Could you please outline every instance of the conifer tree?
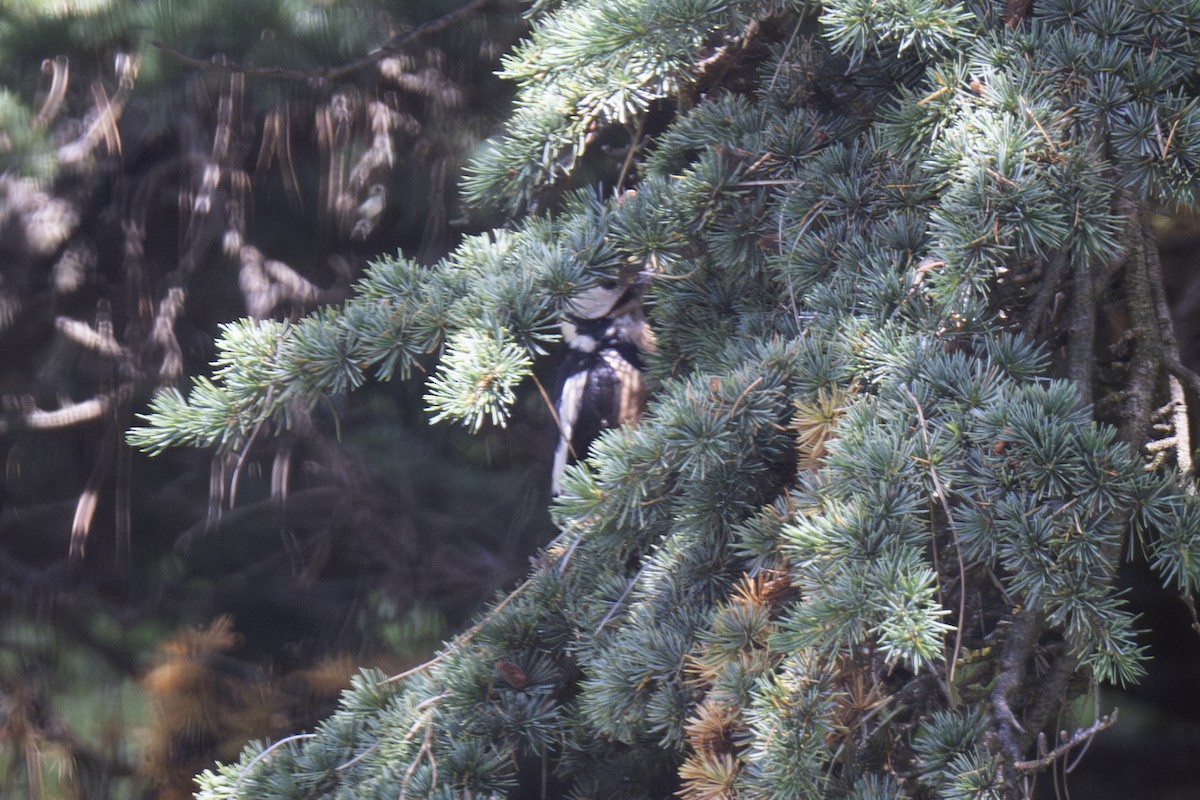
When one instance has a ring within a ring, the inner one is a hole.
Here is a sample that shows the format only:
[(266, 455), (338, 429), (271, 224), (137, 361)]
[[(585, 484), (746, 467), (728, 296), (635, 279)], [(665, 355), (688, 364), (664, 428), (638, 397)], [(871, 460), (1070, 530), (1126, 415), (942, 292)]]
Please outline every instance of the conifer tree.
[(1138, 679), (1149, 666), (1114, 576), (1123, 558), (1145, 556), (1170, 592), (1192, 595), (1200, 583), (1200, 510), (1194, 494), (1188, 408), (1200, 399), (1200, 379), (1181, 362), (1158, 263), (1153, 215), (1200, 199), (1200, 4), (1193, 0), (1039, 0), (1032, 4), (935, 0), (562, 0), (534, 4), (532, 34), (504, 63), (520, 94), (506, 133), (474, 158), (465, 190), (473, 201), (506, 209), (513, 225), (470, 239), (432, 268), (398, 257), (379, 258), (347, 302), (292, 323), (244, 320), (225, 327), (213, 377), (158, 396), (131, 441), (151, 451), (182, 444), (238, 449), (264, 423), (284, 428), (295, 408), (375, 378), (409, 377), (424, 354), (441, 356), (426, 395), (433, 416), (477, 427), (504, 423), (516, 388), (555, 344), (558, 320), (590, 286), (644, 278), (657, 347), (647, 363), (654, 390), (642, 424), (606, 432), (568, 473), (554, 512), (561, 528), (525, 582), (421, 668), (397, 677), (363, 672), (335, 714), (310, 734), (256, 748), (201, 778), (200, 798), (417, 797), (949, 798), (1025, 796), (1031, 777), (1116, 721), (1111, 714), (1076, 720), (1065, 739), (1055, 734), (1073, 699)]

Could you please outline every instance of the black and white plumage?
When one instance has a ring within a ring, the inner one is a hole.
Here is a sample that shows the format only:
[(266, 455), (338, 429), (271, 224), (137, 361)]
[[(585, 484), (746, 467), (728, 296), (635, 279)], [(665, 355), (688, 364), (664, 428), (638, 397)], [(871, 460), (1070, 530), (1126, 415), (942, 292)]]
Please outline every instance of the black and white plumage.
[(641, 304), (641, 282), (624, 288), (597, 287), (577, 298), (573, 311), (562, 322), (563, 337), (569, 348), (560, 370), (560, 389), (556, 410), (560, 436), (554, 459), (551, 484), (553, 494), (560, 494), (562, 475), (568, 463), (584, 457), (590, 444), (602, 430), (638, 420), (642, 414), (646, 392), (642, 374), (642, 355), (653, 350), (653, 336), (644, 317)]

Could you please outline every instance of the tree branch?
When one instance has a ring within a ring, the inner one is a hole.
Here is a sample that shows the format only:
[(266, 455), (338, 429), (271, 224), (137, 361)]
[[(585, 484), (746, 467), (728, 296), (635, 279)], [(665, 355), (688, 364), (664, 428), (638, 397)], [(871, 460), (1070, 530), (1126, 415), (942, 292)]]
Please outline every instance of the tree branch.
[(1014, 764), (1018, 761), (1023, 747), (1017, 738), (1028, 735), (1025, 729), (1017, 720), (1009, 702), (1009, 697), (1023, 682), (1027, 662), (1043, 625), (1038, 614), (1024, 608), (1013, 616), (1009, 633), (1004, 644), (1000, 662), (1000, 672), (995, 682), (990, 698), (998, 721), (997, 735), (1003, 751)]
[(1130, 250), (1126, 263), (1125, 281), (1127, 301), (1134, 344), (1130, 367), (1129, 392), (1122, 433), (1125, 440), (1136, 451), (1140, 451), (1147, 437), (1160, 372), (1163, 334), (1150, 287), (1147, 253), (1152, 243), (1147, 241), (1144, 215), (1139, 211), (1131, 211), (1128, 216), (1133, 227)]
[(1112, 726), (1117, 721), (1118, 711), (1115, 707), (1111, 714), (1102, 717), (1086, 729), (1076, 729), (1074, 733), (1067, 735), (1063, 732), (1062, 744), (1038, 759), (1032, 760), (1017, 761), (1012, 765), (1018, 770), (1024, 772), (1036, 771), (1046, 767), (1072, 749), (1094, 737), (1098, 733)]
[(1156, 234), (1151, 223), (1143, 217), (1142, 234), (1146, 272), (1157, 315), (1160, 357), (1163, 365), (1169, 374), (1168, 383), (1173, 406), (1172, 423), (1175, 440), (1175, 459), (1185, 487), (1189, 493), (1195, 493), (1195, 482), (1188, 407), (1184, 390), (1189, 390), (1194, 402), (1200, 402), (1200, 376), (1182, 364), (1178, 343), (1166, 293)]

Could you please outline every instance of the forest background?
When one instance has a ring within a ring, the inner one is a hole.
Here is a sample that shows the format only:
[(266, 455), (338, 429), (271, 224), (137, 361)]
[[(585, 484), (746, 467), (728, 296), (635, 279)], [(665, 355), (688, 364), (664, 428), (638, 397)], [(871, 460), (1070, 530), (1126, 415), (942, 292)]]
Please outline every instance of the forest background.
[[(344, 399), (282, 443), (261, 443), (231, 466), (203, 451), (176, 451), (151, 460), (123, 442), (155, 387), (208, 371), (220, 324), (245, 315), (291, 317), (342, 298), (373, 256), (401, 251), (428, 262), (444, 255), (461, 236), (497, 222), (463, 207), (456, 190), (460, 165), (506, 111), (512, 90), (494, 76), (499, 57), (525, 29), (518, 7), (504, 3), (354, 3), (218, 2), (4, 3), (0, 10), (0, 161), (0, 386), (5, 470), (0, 492), (0, 697), (0, 793), (7, 797), (190, 797), (193, 776), (216, 758), (232, 759), (250, 738), (278, 736), (316, 724), (360, 665), (399, 668), (427, 656), (493, 593), (525, 573), (530, 555), (551, 535), (545, 474), (556, 434), (536, 412), (526, 425), (476, 438), (453, 426), (428, 426), (419, 386), (396, 381)], [(291, 470), (286, 507), (272, 491), (272, 467)], [(224, 65), (245, 63), (276, 74), (239, 74)]]

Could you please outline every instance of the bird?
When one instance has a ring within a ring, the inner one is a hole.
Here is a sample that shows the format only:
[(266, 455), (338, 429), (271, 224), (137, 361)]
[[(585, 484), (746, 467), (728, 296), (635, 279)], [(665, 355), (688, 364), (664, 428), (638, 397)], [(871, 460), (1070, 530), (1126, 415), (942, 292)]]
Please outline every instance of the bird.
[(560, 435), (552, 466), (551, 491), (556, 496), (562, 493), (562, 478), (567, 464), (585, 456), (592, 441), (605, 429), (639, 421), (644, 410), (646, 396), (643, 357), (654, 350), (654, 337), (645, 316), (641, 301), (647, 278), (640, 276), (626, 285), (592, 287), (573, 300), (570, 311), (561, 319), (561, 331), (568, 350), (559, 368), (559, 393), (554, 409)]

